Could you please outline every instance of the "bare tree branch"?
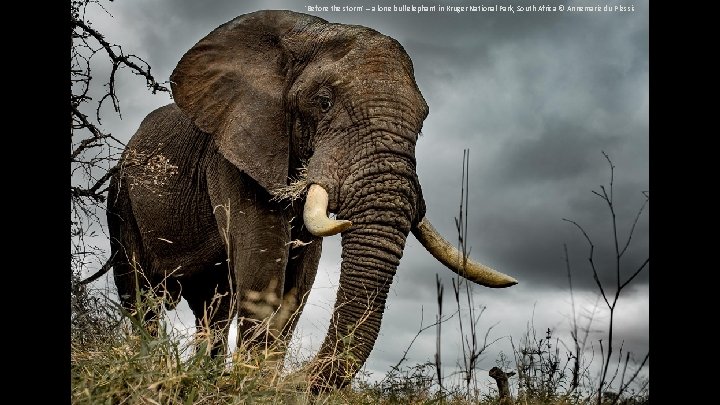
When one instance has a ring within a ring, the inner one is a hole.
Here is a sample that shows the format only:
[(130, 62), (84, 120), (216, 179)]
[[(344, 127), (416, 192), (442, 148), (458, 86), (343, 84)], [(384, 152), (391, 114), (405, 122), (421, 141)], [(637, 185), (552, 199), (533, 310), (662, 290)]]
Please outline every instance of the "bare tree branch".
[(610, 303), (606, 295), (598, 274), (598, 272), (594, 263), (594, 251), (595, 247), (591, 240), (589, 236), (581, 225), (574, 221), (569, 219), (563, 218), (564, 221), (571, 223), (577, 227), (581, 231), (589, 245), (590, 249), (589, 256), (588, 260), (589, 260), (593, 273), (593, 277), (599, 289), (600, 289), (601, 295), (608, 306), (610, 306)]
[(620, 257), (624, 254), (629, 246), (637, 224), (641, 215), (649, 202), (649, 195), (645, 192), (643, 192), (645, 199), (642, 204), (636, 215), (628, 235), (628, 238), (625, 244), (620, 253)]
[[(114, 74), (116, 70), (123, 65), (128, 67), (136, 74), (145, 77), (147, 86), (154, 94), (159, 91), (166, 92), (171, 92), (168, 88), (158, 83), (151, 73), (150, 65), (143, 59), (135, 55), (124, 55), (120, 46), (111, 44), (105, 40), (104, 36), (83, 21), (78, 19), (73, 19), (72, 24), (74, 29), (79, 28), (94, 38), (103, 48), (112, 61), (113, 65), (113, 72), (111, 76), (110, 86), (114, 86)], [(113, 97), (113, 102), (115, 105), (115, 110), (119, 113), (119, 107), (117, 104), (117, 99), (112, 89), (109, 94)], [(139, 65), (133, 61), (134, 58), (144, 65), (144, 67)], [(113, 49), (118, 48), (118, 53)]]
[[(645, 199), (634, 219), (627, 240), (621, 249), (620, 245), (617, 226), (617, 218), (614, 199), (614, 171), (615, 167), (608, 155), (603, 151), (602, 153), (610, 166), (610, 176), (608, 188), (600, 184), (600, 191), (591, 191), (604, 201), (610, 212), (612, 228), (612, 240), (615, 251), (615, 275), (616, 289), (611, 303), (607, 297), (594, 262), (594, 245), (590, 237), (580, 224), (574, 221), (565, 219), (564, 220), (573, 224), (580, 230), (590, 247), (589, 257), (594, 279), (610, 312), (607, 334), (607, 347), (600, 339), (600, 346), (602, 362), (602, 369), (597, 391), (597, 405), (601, 404), (607, 387), (611, 386), (618, 374), (620, 362), (608, 381), (608, 373), (610, 364), (613, 357), (613, 349), (615, 310), (622, 291), (649, 263), (649, 257), (623, 282), (622, 277), (622, 257), (626, 252), (640, 216), (648, 203), (649, 197), (647, 193), (643, 193)], [(623, 347), (621, 342), (618, 356), (621, 361)], [(621, 378), (625, 378), (625, 368)], [(627, 359), (625, 365), (627, 368)]]
[[(73, 208), (72, 235), (72, 266), (74, 274), (81, 274), (82, 269), (95, 262), (103, 268), (107, 265), (105, 250), (86, 242), (84, 238), (105, 231), (103, 215), (109, 180), (121, 168), (117, 165), (125, 144), (102, 128), (101, 117), (104, 102), (111, 99), (115, 114), (120, 115), (120, 101), (116, 92), (119, 72), (125, 68), (133, 74), (144, 78), (145, 86), (154, 94), (161, 92), (170, 93), (169, 87), (159, 81), (152, 75), (150, 64), (137, 55), (125, 54), (121, 46), (111, 43), (105, 36), (88, 18), (92, 9), (108, 13), (100, 0), (72, 0), (71, 5), (71, 91), (70, 100), (72, 121), (70, 131), (72, 145), (70, 155), (72, 181), (71, 188), (71, 203)], [(94, 77), (95, 69), (105, 63), (109, 63), (112, 68), (104, 79)], [(93, 94), (103, 87), (104, 94), (93, 101)], [(95, 111), (94, 117), (86, 114), (88, 110)]]
[(627, 285), (649, 264), (649, 258), (646, 258), (645, 260), (639, 267), (620, 287), (621, 289), (625, 287)]

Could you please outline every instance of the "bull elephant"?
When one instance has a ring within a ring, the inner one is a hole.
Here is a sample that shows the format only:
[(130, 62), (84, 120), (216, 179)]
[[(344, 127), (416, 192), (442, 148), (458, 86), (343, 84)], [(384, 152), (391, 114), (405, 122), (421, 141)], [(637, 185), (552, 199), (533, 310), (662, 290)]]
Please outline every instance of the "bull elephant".
[(328, 333), (314, 361), (313, 387), (341, 387), (346, 385), (368, 358), (378, 334), (388, 292), (410, 231), (438, 261), (470, 280), (488, 287), (509, 287), (517, 280), (471, 260), (463, 268), (459, 252), (437, 233), (425, 217), (426, 209), (416, 171), (415, 145), (429, 109), (415, 81), (411, 59), (397, 41), (366, 27), (330, 23), (318, 17), (289, 11), (259, 11), (237, 17), (215, 29), (184, 54), (170, 77), (174, 102), (149, 113), (127, 145), (119, 169), (111, 179), (107, 210), (115, 281), (122, 304), (131, 311), (137, 303), (134, 292), (155, 289), (164, 293), (170, 308), (184, 297), (196, 318), (197, 330), (211, 333), (217, 338), (211, 355), (223, 355), (230, 319), (239, 316), (238, 342), (249, 339), (250, 321), (267, 317), (246, 303), (259, 291), (278, 298), (267, 300), (275, 314), (285, 306), (296, 314), (269, 326), (270, 339), (289, 338), (315, 278), (324, 236), (342, 233), (342, 264), (337, 298)]

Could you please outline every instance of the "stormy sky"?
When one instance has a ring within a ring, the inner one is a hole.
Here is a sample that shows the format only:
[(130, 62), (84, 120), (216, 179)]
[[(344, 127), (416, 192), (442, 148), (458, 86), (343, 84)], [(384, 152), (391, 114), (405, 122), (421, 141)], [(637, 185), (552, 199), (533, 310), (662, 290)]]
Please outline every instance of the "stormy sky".
[[(480, 382), (492, 385), (486, 371), (495, 366), (500, 352), (512, 359), (512, 343), (519, 347), (530, 324), (541, 337), (547, 329), (570, 346), (569, 328), (572, 311), (563, 245), (567, 244), (577, 314), (582, 325), (593, 314), (588, 350), (595, 349), (595, 366), (599, 366), (599, 339), (606, 340), (608, 316), (588, 264), (588, 245), (580, 231), (562, 218), (582, 224), (595, 245), (595, 261), (608, 294), (614, 294), (616, 270), (611, 216), (607, 205), (593, 192), (610, 183), (610, 168), (602, 153), (607, 153), (615, 164), (613, 195), (621, 248), (648, 189), (649, 95), (648, 72), (648, 1), (531, 1), (487, 2), (500, 5), (635, 6), (631, 12), (411, 12), (309, 12), (330, 21), (366, 25), (398, 40), (413, 60), (416, 80), (430, 110), (416, 149), (418, 173), (432, 224), (450, 240), (457, 240), (454, 219), (459, 213), (463, 149), (469, 149), (468, 241), (471, 257), (517, 278), (520, 284), (504, 290), (472, 286), (474, 305), (487, 307), (476, 326), (481, 337), (490, 326), (489, 339), (498, 341), (488, 348), (479, 364)], [(421, 5), (423, 1), (269, 1), (123, 0), (87, 10), (94, 26), (126, 51), (145, 58), (158, 80), (166, 81), (182, 54), (215, 27), (241, 14), (265, 8), (307, 12), (307, 5)], [(414, 237), (410, 235), (390, 293), (378, 341), (366, 365), (366, 370), (380, 377), (397, 363), (419, 329), (433, 322), (437, 313), (436, 273), (444, 286), (444, 314), (455, 310), (450, 272), (430, 256)], [(295, 335), (294, 349), (307, 358), (318, 348), (327, 329), (337, 286), (340, 260), (340, 237), (326, 238), (316, 283)], [(616, 310), (616, 339), (639, 360), (648, 352), (649, 267), (623, 291)], [(123, 113), (119, 120), (108, 107), (102, 124), (116, 137), (127, 142), (147, 113), (172, 101), (167, 94), (151, 95), (140, 78), (120, 73), (117, 91)], [(648, 257), (648, 207), (635, 226), (633, 238), (620, 264), (623, 282)], [(443, 324), (442, 357), (446, 376), (457, 371), (461, 356), (457, 316)], [(421, 333), (408, 354), (409, 366), (434, 359), (435, 329)], [(186, 304), (172, 318), (182, 330), (194, 327)], [(472, 0), (440, 0), (426, 5), (481, 6), (483, 2)], [(112, 278), (106, 277), (96, 283), (108, 283)]]

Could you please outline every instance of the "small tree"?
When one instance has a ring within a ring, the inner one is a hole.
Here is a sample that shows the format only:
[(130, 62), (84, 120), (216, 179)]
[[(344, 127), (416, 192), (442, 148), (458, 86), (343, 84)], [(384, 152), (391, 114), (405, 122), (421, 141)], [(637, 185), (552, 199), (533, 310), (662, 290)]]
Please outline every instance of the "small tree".
[[(72, 0), (71, 5), (71, 114), (72, 118), (71, 133), (71, 236), (72, 322), (73, 330), (77, 331), (83, 319), (91, 316), (97, 320), (104, 312), (97, 303), (98, 297), (90, 297), (84, 284), (79, 282), (84, 270), (91, 266), (99, 266), (100, 270), (88, 281), (93, 280), (106, 272), (110, 266), (105, 249), (95, 239), (104, 229), (104, 208), (109, 180), (118, 169), (118, 159), (125, 145), (118, 138), (103, 130), (101, 116), (102, 107), (109, 102), (116, 114), (121, 117), (120, 102), (116, 93), (116, 82), (119, 72), (126, 70), (143, 78), (148, 89), (154, 94), (158, 92), (169, 92), (168, 88), (157, 81), (151, 73), (150, 65), (138, 56), (125, 53), (120, 46), (109, 42), (98, 28), (94, 27), (87, 14), (90, 8), (107, 12), (100, 0)], [(93, 79), (102, 63), (110, 64), (110, 73), (103, 83)], [(92, 99), (99, 89), (101, 94), (100, 98)], [(83, 327), (89, 325), (86, 321)]]
[[(636, 378), (649, 359), (649, 351), (645, 356), (635, 371), (628, 374), (631, 355), (627, 352), (623, 360), (622, 347), (621, 343), (617, 356), (618, 364), (611, 376), (609, 376), (610, 365), (616, 346), (614, 332), (614, 323), (617, 305), (622, 291), (644, 270), (648, 268), (649, 262), (649, 256), (626, 276), (624, 257), (628, 251), (637, 223), (649, 202), (649, 192), (643, 192), (643, 201), (633, 221), (630, 229), (624, 242), (618, 232), (618, 223), (614, 195), (614, 171), (615, 167), (607, 154), (602, 152), (610, 167), (610, 177), (608, 187), (601, 185), (599, 191), (592, 191), (596, 196), (600, 197), (608, 208), (611, 217), (612, 233), (612, 240), (614, 247), (613, 268), (615, 276), (615, 286), (604, 285), (600, 278), (595, 253), (595, 246), (591, 238), (584, 228), (576, 222), (568, 219), (562, 219), (572, 224), (581, 232), (588, 245), (589, 251), (588, 260), (594, 280), (599, 290), (602, 300), (609, 310), (609, 318), (606, 343), (600, 340), (600, 346), (602, 363), (596, 398), (597, 405), (601, 404), (607, 390), (616, 379), (622, 364), (622, 371), (619, 383), (619, 391), (612, 394), (611, 404), (615, 404)], [(573, 338), (578, 349), (582, 346), (578, 341), (577, 330), (577, 323), (573, 320), (575, 326)], [(570, 274), (569, 260), (566, 255), (566, 263)], [(614, 286), (614, 294), (610, 289)], [(578, 358), (581, 353), (575, 353)]]

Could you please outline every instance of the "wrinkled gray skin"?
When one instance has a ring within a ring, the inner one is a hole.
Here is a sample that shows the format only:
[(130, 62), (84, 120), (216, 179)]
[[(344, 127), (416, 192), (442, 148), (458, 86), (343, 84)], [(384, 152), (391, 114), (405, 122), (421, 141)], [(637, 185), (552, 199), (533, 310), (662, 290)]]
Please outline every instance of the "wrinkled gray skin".
[[(369, 28), (329, 23), (313, 16), (286, 11), (262, 11), (238, 17), (213, 31), (185, 54), (170, 77), (175, 103), (158, 109), (147, 116), (125, 150), (123, 168), (111, 181), (108, 214), (116, 286), (126, 308), (133, 309), (136, 287), (157, 289), (168, 296), (171, 308), (182, 295), (203, 327), (203, 315), (215, 293), (228, 293), (212, 306), (215, 310), (208, 324), (223, 337), (234, 314), (250, 319), (261, 318), (243, 305), (249, 291), (272, 291), (288, 305), (299, 304), (298, 315), (276, 328), (289, 338), (317, 272), (322, 240), (306, 231), (302, 218), (304, 200), (272, 202), (270, 191), (288, 184), (305, 162), (307, 169), (307, 184), (319, 184), (329, 193), (329, 211), (354, 224), (342, 234), (342, 265), (337, 300), (328, 333), (316, 359), (316, 386), (345, 386), (365, 362), (377, 338), (387, 296), (409, 232), (425, 216), (425, 207), (416, 173), (415, 144), (428, 108), (414, 80), (412, 61), (398, 42)], [(240, 326), (239, 340), (246, 339), (248, 321)], [(293, 239), (312, 243), (294, 248), (288, 244)], [(225, 352), (220, 339), (213, 350), (214, 356)], [(163, 162), (178, 167), (163, 173)], [(143, 276), (132, 272), (141, 267)], [(320, 360), (335, 355), (334, 360)]]

